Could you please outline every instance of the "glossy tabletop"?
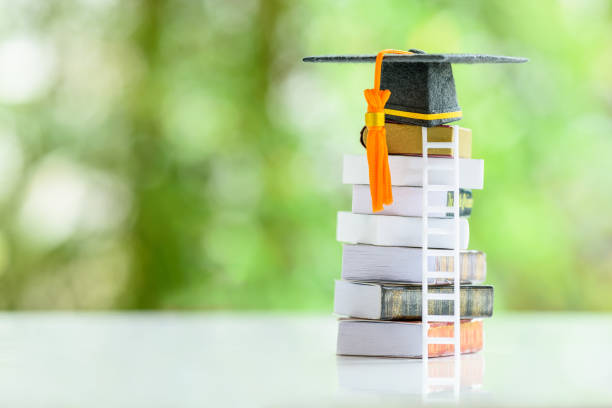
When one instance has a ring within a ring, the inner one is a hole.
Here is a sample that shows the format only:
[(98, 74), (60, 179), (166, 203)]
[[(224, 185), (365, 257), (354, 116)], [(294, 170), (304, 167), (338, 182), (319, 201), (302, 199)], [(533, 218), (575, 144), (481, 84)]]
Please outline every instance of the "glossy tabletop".
[[(336, 322), (332, 316), (296, 314), (228, 313), (147, 313), (129, 314), (73, 313), (0, 314), (0, 406), (15, 407), (113, 407), (323, 406), (359, 407), (364, 406), (409, 406), (423, 403), (421, 360), (350, 357), (335, 356)], [(590, 406), (612, 405), (612, 314), (500, 314), (485, 322), (485, 351), (462, 357), (460, 401), (462, 405), (491, 406)], [(453, 359), (431, 359), (430, 371), (437, 373), (452, 372)]]

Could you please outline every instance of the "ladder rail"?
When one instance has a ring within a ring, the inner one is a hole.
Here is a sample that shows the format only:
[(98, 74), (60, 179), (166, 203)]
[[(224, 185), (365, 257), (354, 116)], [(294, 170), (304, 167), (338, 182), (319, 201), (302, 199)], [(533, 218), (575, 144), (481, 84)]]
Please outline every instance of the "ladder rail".
[[(427, 128), (422, 126), (422, 144), (423, 148), (422, 171), (422, 310), (422, 352), (423, 374), (423, 392), (425, 396), (429, 391), (429, 358), (428, 349), (430, 344), (452, 344), (454, 360), (454, 379), (453, 388), (455, 399), (459, 398), (461, 345), (460, 332), (460, 205), (459, 185), (460, 181), (459, 168), (459, 129), (455, 124), (452, 128), (452, 142), (429, 142)], [(444, 214), (452, 214), (453, 222), (453, 231), (444, 235), (452, 235), (453, 240), (452, 249), (448, 250), (429, 250), (429, 235), (444, 233), (438, 229), (429, 228), (429, 217), (432, 212), (441, 210), (441, 207), (429, 207), (429, 192), (439, 190), (449, 186), (449, 191), (453, 192), (453, 203)], [(453, 182), (450, 186), (433, 185), (430, 191), (429, 178), (429, 171), (437, 167), (430, 166), (428, 149), (447, 147), (452, 148), (452, 165), (448, 167), (453, 173)], [(443, 253), (453, 258), (453, 264), (452, 271), (446, 271), (445, 276), (452, 277), (453, 283), (453, 289), (452, 294), (444, 295), (430, 293), (428, 279), (436, 275), (435, 271), (429, 270), (429, 257), (442, 256)], [(443, 301), (453, 302), (453, 312), (451, 316), (443, 316), (429, 315), (428, 302), (435, 299)], [(453, 322), (453, 336), (444, 338), (429, 337), (430, 322)]]
[(454, 385), (454, 392), (457, 399), (459, 395), (460, 375), (461, 339), (460, 334), (460, 272), (461, 268), (459, 251), (460, 245), (460, 238), (459, 225), (460, 225), (459, 210), (460, 206), (459, 181), (459, 128), (455, 124), (452, 128), (453, 144), (454, 176), (454, 186), (453, 199), (455, 235), (453, 268), (454, 272), (454, 293), (455, 297), (454, 302), (454, 335), (455, 339), (454, 348), (455, 363), (454, 365), (456, 381)]
[(428, 176), (428, 136), (427, 127), (422, 127), (422, 212), (423, 210), (422, 219), (422, 309), (422, 341), (423, 387), (423, 395), (428, 394), (429, 365), (428, 357), (428, 333), (429, 329), (428, 308), (428, 278), (427, 273), (429, 264), (427, 255), (428, 243), (428, 216), (427, 212), (428, 204), (429, 183)]

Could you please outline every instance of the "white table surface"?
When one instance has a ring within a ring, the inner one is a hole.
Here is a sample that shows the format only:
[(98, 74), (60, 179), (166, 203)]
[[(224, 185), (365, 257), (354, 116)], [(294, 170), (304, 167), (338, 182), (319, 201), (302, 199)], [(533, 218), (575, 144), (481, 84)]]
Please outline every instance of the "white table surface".
[[(359, 407), (377, 405), (394, 407), (420, 404), (421, 360), (339, 357), (335, 356), (336, 322), (332, 316), (299, 314), (231, 313), (143, 313), (121, 314), (91, 313), (21, 313), (0, 315), (0, 406), (7, 407), (113, 407), (323, 406)], [(612, 405), (612, 314), (512, 314), (495, 316), (485, 322), (486, 350), (462, 359), (464, 386), (461, 391), (461, 402), (467, 405), (537, 406)]]

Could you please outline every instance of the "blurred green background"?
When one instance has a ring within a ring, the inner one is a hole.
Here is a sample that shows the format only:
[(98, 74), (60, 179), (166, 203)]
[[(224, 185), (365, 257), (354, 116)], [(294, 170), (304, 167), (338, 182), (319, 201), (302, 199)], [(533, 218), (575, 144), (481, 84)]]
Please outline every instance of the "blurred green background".
[(496, 310), (539, 309), (612, 310), (612, 187), (612, 2), (590, 0), (536, 1), (259, 1), (255, 0), (159, 1), (82, 0), (78, 1), (13, 1), (0, 4), (0, 307), (6, 309), (143, 309), (276, 309), (332, 311), (333, 281), (340, 275), (341, 247), (335, 240), (336, 211), (350, 209), (350, 186), (341, 185), (342, 154), (363, 152), (357, 138), (366, 111), (362, 91), (372, 85), (373, 65), (312, 65), (301, 63), (302, 56), (331, 53), (373, 53), (384, 48), (418, 48), (431, 52), (475, 52), (529, 57), (529, 64), (456, 66), (454, 70), (459, 101), (465, 115), (460, 125), (474, 129), (473, 157), (485, 159), (485, 190), (475, 192), (470, 248), (487, 251), (489, 282), (496, 286)]

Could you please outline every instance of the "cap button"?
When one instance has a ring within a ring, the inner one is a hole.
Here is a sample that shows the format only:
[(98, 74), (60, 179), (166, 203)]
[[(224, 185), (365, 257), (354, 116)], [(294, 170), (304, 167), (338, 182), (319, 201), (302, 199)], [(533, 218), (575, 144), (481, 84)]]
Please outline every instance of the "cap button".
[(415, 54), (426, 54), (426, 52), (422, 50), (418, 49), (409, 49), (409, 51)]

